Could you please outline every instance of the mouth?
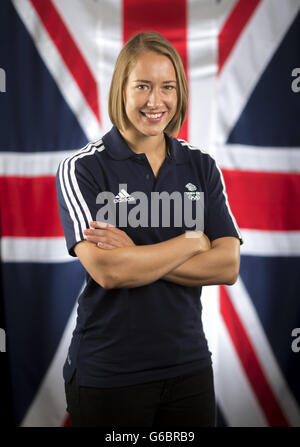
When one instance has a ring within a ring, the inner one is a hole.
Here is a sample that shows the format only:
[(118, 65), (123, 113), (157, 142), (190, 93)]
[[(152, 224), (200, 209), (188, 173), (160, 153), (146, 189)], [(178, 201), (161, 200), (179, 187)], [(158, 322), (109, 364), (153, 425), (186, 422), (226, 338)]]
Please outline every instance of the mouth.
[(165, 112), (152, 113), (148, 113), (142, 112), (140, 113), (148, 120), (146, 121), (153, 122), (159, 122), (162, 118), (164, 116)]

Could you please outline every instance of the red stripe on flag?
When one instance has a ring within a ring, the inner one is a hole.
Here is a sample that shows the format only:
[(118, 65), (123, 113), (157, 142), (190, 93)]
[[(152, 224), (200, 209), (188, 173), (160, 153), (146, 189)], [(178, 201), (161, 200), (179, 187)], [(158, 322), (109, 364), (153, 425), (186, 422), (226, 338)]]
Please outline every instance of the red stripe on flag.
[[(187, 79), (188, 81), (188, 74), (187, 69), (188, 65), (187, 56), (187, 0), (173, 0), (169, 5), (167, 1), (162, 4), (161, 0), (145, 0), (142, 2), (139, 0), (123, 0), (123, 39), (125, 43), (133, 34), (143, 31), (155, 31), (161, 34), (172, 43), (181, 57), (184, 66)], [(188, 116), (187, 116), (179, 134), (177, 138), (188, 140)]]
[(84, 57), (79, 49), (57, 10), (51, 0), (30, 0), (32, 4), (44, 25), (50, 37), (53, 41), (78, 86), (98, 121), (100, 124), (100, 116), (98, 98), (98, 88), (97, 83)]
[(276, 397), (273, 392), (270, 386), (246, 331), (236, 312), (224, 286), (220, 286), (220, 311), (225, 323), (244, 370), (253, 389), (270, 426), (290, 426), (282, 411)]
[(220, 73), (229, 55), (237, 41), (239, 37), (261, 0), (239, 0), (229, 15), (222, 28), (219, 34), (218, 39), (218, 72)]
[(222, 169), (230, 206), (240, 228), (274, 231), (295, 231), (300, 230), (300, 174), (243, 171)]
[(64, 235), (59, 216), (57, 203), (55, 177), (35, 177), (31, 178), (15, 177), (0, 177), (0, 209), (4, 211), (1, 214), (1, 233), (2, 237), (6, 236), (15, 237), (63, 237)]

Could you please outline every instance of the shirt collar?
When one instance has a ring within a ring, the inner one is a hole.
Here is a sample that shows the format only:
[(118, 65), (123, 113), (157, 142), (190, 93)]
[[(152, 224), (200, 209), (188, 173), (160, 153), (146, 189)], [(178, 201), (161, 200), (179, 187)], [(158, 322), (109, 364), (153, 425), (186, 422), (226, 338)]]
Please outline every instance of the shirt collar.
[[(125, 160), (129, 158), (139, 156), (128, 145), (122, 136), (117, 128), (114, 125), (111, 130), (103, 136), (102, 140), (106, 149), (111, 157), (116, 160)], [(168, 143), (169, 152), (168, 157), (172, 160), (174, 160), (176, 164), (180, 164), (188, 162), (188, 149), (181, 145), (177, 139), (169, 136), (166, 133), (165, 136)]]

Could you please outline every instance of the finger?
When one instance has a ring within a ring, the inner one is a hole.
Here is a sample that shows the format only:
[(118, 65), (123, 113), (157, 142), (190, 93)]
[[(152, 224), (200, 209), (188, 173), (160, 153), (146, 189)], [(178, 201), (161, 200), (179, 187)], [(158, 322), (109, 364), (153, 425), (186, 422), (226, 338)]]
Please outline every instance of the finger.
[(125, 231), (121, 230), (113, 225), (106, 222), (97, 221), (93, 221), (89, 223), (92, 228), (97, 228), (102, 229), (109, 230), (117, 234), (126, 234)]
[(100, 242), (102, 243), (106, 243), (116, 248), (120, 247), (124, 247), (124, 243), (120, 240), (113, 237), (112, 236), (112, 235), (107, 232), (101, 232), (101, 234), (99, 234), (99, 230), (93, 230), (86, 234), (86, 239), (91, 242), (93, 242), (97, 244)]
[(115, 244), (111, 241), (107, 239), (109, 238), (103, 237), (101, 235), (101, 237), (94, 235), (87, 235), (86, 238), (89, 242), (92, 242), (96, 244), (101, 243), (107, 243), (111, 245), (113, 245)]
[(117, 246), (133, 246), (135, 245), (131, 238), (128, 236), (126, 232), (106, 222), (96, 221), (91, 221), (90, 224), (91, 228), (97, 229), (98, 228), (107, 232), (109, 231), (111, 235), (112, 233), (117, 236), (117, 239), (113, 238), (114, 242), (119, 245)]
[(115, 227), (111, 227), (106, 230), (106, 235), (110, 235), (108, 236), (117, 243), (120, 243), (122, 247), (123, 246), (133, 246), (135, 245), (132, 239), (128, 236), (126, 232)]
[(95, 237), (106, 237), (115, 240), (121, 240), (122, 235), (124, 238), (125, 233), (113, 233), (110, 228), (105, 229), (103, 228), (100, 229), (96, 228), (89, 228), (91, 229), (86, 229), (83, 231), (84, 235), (88, 236), (87, 235)]
[(106, 233), (107, 232), (103, 229), (97, 229), (90, 228), (86, 229), (82, 232), (86, 235), (93, 235), (102, 236), (100, 235), (104, 236)]
[(98, 228), (102, 229), (115, 228), (113, 225), (107, 222), (97, 221), (92, 221), (91, 223), (90, 221), (90, 226), (94, 228)]
[(85, 237), (89, 237), (98, 238), (100, 240), (99, 238), (104, 237), (108, 234), (107, 233), (105, 230), (93, 229), (85, 229), (83, 232), (83, 233)]
[[(88, 229), (84, 231), (84, 235), (89, 235), (97, 237), (103, 237), (107, 238), (107, 242), (111, 242), (120, 246), (123, 246), (124, 244), (128, 244), (128, 242), (132, 240), (128, 237), (126, 233), (121, 230), (115, 229), (117, 228), (98, 229), (94, 228), (96, 229)], [(113, 231), (116, 230), (118, 231)]]
[[(85, 229), (84, 232), (85, 237), (89, 236), (92, 237), (87, 239), (90, 241), (96, 242), (100, 241), (110, 243), (116, 247), (120, 247), (133, 246), (135, 245), (131, 238), (124, 231), (120, 230), (115, 227), (109, 227), (103, 228), (100, 229), (96, 228)], [(98, 237), (98, 240), (94, 239)]]
[(91, 241), (93, 241), (97, 243), (101, 241), (105, 242), (106, 240), (106, 232), (101, 230), (94, 230), (88, 229), (83, 231), (85, 238)]

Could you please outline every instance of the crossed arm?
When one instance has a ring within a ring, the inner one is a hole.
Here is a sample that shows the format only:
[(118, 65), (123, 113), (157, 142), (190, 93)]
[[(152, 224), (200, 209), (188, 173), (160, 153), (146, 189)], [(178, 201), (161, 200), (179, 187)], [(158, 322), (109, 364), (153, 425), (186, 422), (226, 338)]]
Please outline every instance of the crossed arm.
[(115, 227), (97, 222), (91, 222), (91, 229), (85, 230), (86, 240), (79, 243), (75, 246), (74, 250), (79, 259), (90, 275), (98, 284), (107, 289), (126, 287), (136, 287), (148, 284), (160, 279), (187, 286), (211, 285), (222, 284), (232, 285), (237, 279), (240, 261), (240, 241), (234, 237), (223, 237), (210, 242), (204, 234), (198, 233), (198, 237), (188, 237), (184, 234), (166, 241), (152, 245), (136, 246), (129, 236), (123, 231)]

